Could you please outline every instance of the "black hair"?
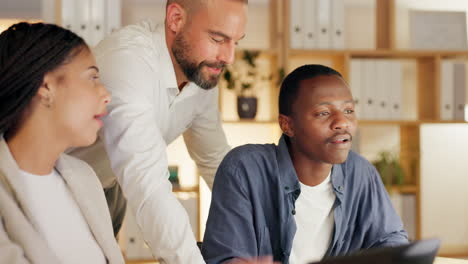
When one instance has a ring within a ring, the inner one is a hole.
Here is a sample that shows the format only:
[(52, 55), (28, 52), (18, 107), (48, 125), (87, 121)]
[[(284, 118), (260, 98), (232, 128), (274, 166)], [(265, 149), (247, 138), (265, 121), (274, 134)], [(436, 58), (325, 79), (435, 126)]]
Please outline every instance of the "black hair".
[(281, 85), (279, 97), (279, 113), (283, 115), (290, 116), (292, 113), (292, 108), (296, 98), (299, 90), (300, 82), (304, 80), (320, 76), (327, 76), (334, 75), (338, 76), (342, 78), (341, 74), (335, 70), (329, 67), (323, 65), (313, 64), (304, 65), (297, 68), (292, 72), (286, 76)]
[(43, 81), (45, 75), (62, 65), (67, 63), (85, 47), (87, 48), (85, 41), (74, 33), (68, 30), (52, 24), (36, 23), (32, 24), (24, 22), (20, 22), (11, 26), (6, 30), (0, 34), (0, 134), (9, 132), (17, 128), (19, 122), (31, 101), (36, 94)]

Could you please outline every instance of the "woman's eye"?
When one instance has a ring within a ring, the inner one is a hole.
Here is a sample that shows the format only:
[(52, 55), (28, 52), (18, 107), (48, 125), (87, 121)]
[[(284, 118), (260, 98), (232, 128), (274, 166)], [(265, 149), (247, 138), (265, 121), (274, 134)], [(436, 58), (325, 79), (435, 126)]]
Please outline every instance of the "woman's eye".
[(349, 110), (345, 110), (346, 115), (347, 114), (351, 114), (354, 113), (354, 110), (352, 109), (347, 109)]

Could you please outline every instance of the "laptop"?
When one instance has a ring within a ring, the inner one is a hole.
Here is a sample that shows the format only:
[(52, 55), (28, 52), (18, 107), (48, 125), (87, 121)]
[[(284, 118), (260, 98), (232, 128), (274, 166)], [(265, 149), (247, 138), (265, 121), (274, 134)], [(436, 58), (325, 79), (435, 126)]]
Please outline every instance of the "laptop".
[(414, 242), (406, 245), (395, 247), (389, 247), (372, 249), (359, 251), (359, 252), (344, 256), (331, 257), (325, 258), (321, 261), (308, 264), (432, 264), (434, 260), (440, 245), (440, 240), (436, 239), (429, 239)]

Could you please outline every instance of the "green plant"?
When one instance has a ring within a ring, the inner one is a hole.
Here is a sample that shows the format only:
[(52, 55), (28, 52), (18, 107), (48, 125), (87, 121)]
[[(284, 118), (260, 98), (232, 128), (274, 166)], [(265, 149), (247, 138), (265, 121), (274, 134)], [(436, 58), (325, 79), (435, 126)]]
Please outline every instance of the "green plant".
[(400, 164), (399, 160), (397, 156), (388, 151), (383, 151), (379, 153), (379, 158), (371, 163), (375, 166), (379, 173), (385, 186), (400, 185), (404, 184), (404, 172)]
[(254, 89), (259, 86), (263, 83), (272, 80), (273, 76), (270, 74), (266, 74), (260, 70), (257, 64), (257, 60), (260, 54), (260, 51), (253, 51), (243, 50), (241, 58), (236, 60), (233, 64), (228, 66), (223, 74), (223, 78), (226, 83), (226, 87), (230, 90), (235, 91), (238, 96), (254, 96), (255, 94)]

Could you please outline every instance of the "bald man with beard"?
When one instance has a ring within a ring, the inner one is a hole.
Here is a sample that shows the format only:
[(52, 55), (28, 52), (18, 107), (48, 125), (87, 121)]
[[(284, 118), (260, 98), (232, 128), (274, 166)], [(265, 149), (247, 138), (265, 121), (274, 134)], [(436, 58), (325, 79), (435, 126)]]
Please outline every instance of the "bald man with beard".
[[(81, 150), (79, 156), (89, 162), (98, 173), (104, 188), (117, 185), (115, 178), (123, 191), (133, 214), (153, 255), (165, 263), (204, 263), (189, 223), (187, 214), (172, 192), (172, 186), (168, 179), (169, 175), (166, 147), (182, 134), (190, 155), (197, 165), (200, 173), (211, 188), (217, 167), (230, 148), (222, 128), (218, 107), (218, 82), (225, 67), (233, 62), (236, 43), (243, 38), (247, 19), (247, 0), (168, 0), (166, 8), (165, 24), (156, 25), (149, 20), (125, 27), (102, 41), (94, 50), (100, 70), (100, 78), (112, 95), (112, 99), (101, 135), (101, 141), (89, 149)], [(108, 202), (112, 212), (113, 202), (108, 197)]]

